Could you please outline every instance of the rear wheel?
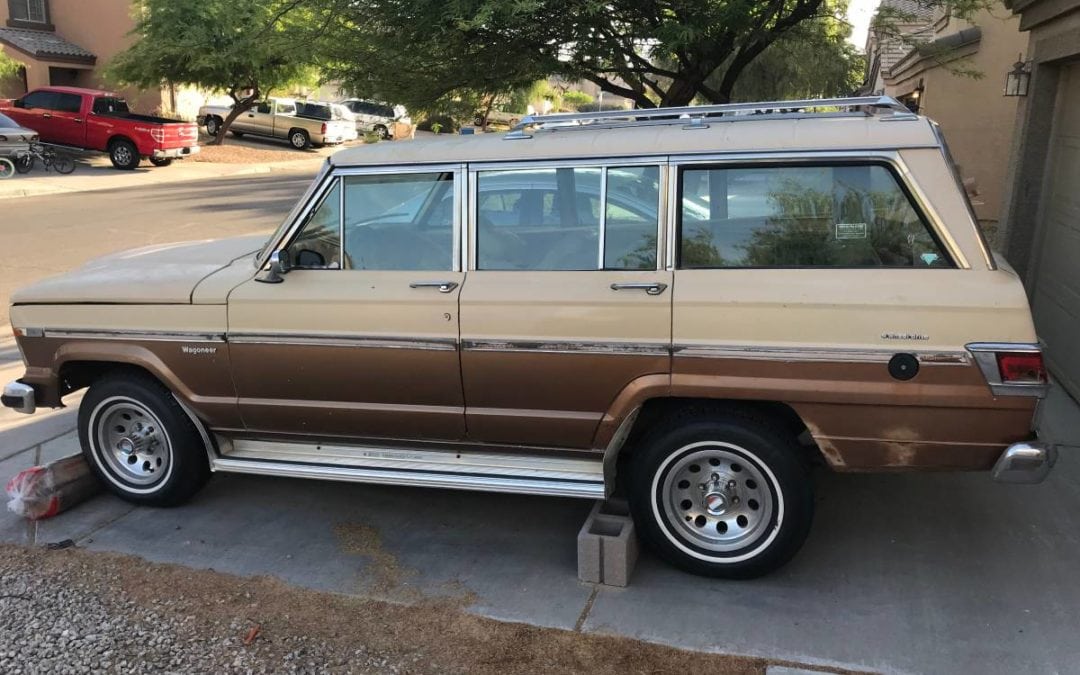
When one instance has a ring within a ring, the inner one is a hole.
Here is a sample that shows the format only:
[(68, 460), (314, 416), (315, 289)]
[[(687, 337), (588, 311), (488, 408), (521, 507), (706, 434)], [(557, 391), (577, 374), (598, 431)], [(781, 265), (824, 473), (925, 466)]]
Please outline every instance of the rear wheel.
[(130, 141), (126, 139), (119, 139), (111, 143), (109, 149), (110, 159), (115, 168), (123, 170), (133, 170), (139, 165), (140, 159), (136, 146)]
[(726, 578), (753, 578), (777, 569), (793, 557), (808, 534), (813, 512), (813, 496), (808, 470), (795, 439), (766, 420), (736, 411), (688, 410), (665, 421), (643, 439), (629, 464), (628, 495), (643, 541), (663, 559), (691, 573)]
[(205, 123), (207, 133), (211, 136), (217, 136), (220, 130), (222, 122), (219, 118), (212, 116), (206, 118)]
[(53, 159), (52, 166), (59, 174), (69, 174), (73, 172), (76, 166), (73, 159), (64, 155), (58, 155)]
[(295, 149), (302, 150), (307, 148), (310, 144), (310, 137), (307, 131), (300, 129), (294, 129), (290, 131), (289, 138), (290, 143)]
[(382, 140), (386, 140), (390, 136), (388, 128), (384, 125), (378, 124), (374, 126), (373, 130), (378, 136)]
[(169, 157), (158, 158), (150, 157), (150, 163), (156, 167), (167, 167), (173, 163), (173, 158)]
[(204, 485), (210, 474), (205, 447), (198, 430), (168, 389), (147, 374), (119, 371), (99, 380), (92, 385), (80, 405), (78, 422), (80, 439), (84, 455), (95, 474), (117, 495), (130, 502), (158, 506), (168, 506), (183, 503)]
[(33, 169), (35, 162), (35, 157), (29, 152), (25, 152), (15, 158), (14, 162), (15, 170), (19, 173), (24, 174), (29, 172)]
[(10, 160), (6, 158), (0, 157), (0, 179), (5, 179), (13, 177), (16, 172), (15, 164)]

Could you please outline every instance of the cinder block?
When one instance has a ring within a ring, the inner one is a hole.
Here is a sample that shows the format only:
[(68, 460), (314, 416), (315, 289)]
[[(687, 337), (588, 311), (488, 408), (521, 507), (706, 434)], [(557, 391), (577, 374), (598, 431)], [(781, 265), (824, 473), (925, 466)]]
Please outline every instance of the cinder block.
[(597, 502), (578, 535), (578, 574), (581, 581), (623, 587), (627, 586), (639, 553), (639, 547), (634, 528), (626, 503), (618, 500)]

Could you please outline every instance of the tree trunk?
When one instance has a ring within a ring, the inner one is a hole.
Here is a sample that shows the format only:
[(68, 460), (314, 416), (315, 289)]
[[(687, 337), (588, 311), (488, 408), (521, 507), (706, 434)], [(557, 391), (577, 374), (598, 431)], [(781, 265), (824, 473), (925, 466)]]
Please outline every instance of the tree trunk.
[(223, 145), (226, 135), (235, 119), (252, 108), (260, 97), (260, 91), (258, 87), (254, 87), (250, 96), (238, 100), (234, 95), (234, 104), (230, 112), (223, 122), (215, 138), (211, 141), (210, 145)]

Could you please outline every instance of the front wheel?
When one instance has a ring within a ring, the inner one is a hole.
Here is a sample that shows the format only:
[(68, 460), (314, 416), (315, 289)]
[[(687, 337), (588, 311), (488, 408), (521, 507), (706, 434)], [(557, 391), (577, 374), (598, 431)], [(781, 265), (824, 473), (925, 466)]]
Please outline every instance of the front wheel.
[(133, 170), (139, 166), (140, 158), (137, 148), (131, 141), (124, 139), (120, 139), (115, 141), (111, 144), (109, 149), (110, 159), (115, 168), (123, 170)]
[(207, 134), (211, 136), (217, 136), (220, 130), (222, 122), (216, 117), (211, 116), (206, 118), (205, 123)]
[(33, 168), (35, 164), (35, 158), (33, 154), (27, 152), (17, 156), (14, 162), (15, 171), (21, 174), (29, 173)]
[(374, 126), (373, 130), (378, 136), (381, 140), (385, 140), (389, 138), (390, 134), (388, 128), (384, 125), (379, 124)]
[(687, 411), (659, 425), (643, 439), (629, 464), (628, 497), (644, 543), (668, 562), (691, 573), (724, 578), (753, 578), (775, 570), (791, 559), (805, 541), (813, 516), (813, 495), (808, 470), (795, 439), (764, 420), (740, 412)]
[(206, 450), (198, 430), (168, 389), (148, 375), (138, 372), (119, 371), (94, 382), (80, 404), (78, 420), (79, 435), (84, 455), (93, 471), (113, 493), (130, 502), (156, 506), (170, 506), (184, 502), (204, 485), (210, 474)]
[(170, 166), (173, 162), (173, 158), (169, 157), (156, 158), (152, 157), (150, 159), (151, 164), (156, 167), (165, 167)]

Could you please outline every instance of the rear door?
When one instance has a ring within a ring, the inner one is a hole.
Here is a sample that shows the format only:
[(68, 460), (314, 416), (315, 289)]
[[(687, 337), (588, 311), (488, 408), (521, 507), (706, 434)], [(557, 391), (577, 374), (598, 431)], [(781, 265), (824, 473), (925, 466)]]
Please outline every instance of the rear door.
[(658, 252), (663, 166), (655, 161), (605, 166), (596, 162), (470, 167), (471, 264), (461, 298), (462, 367), (468, 434), (473, 441), (582, 449), (591, 448), (599, 424), (619, 393), (636, 381), (667, 381), (670, 361), (672, 273), (661, 268)]

